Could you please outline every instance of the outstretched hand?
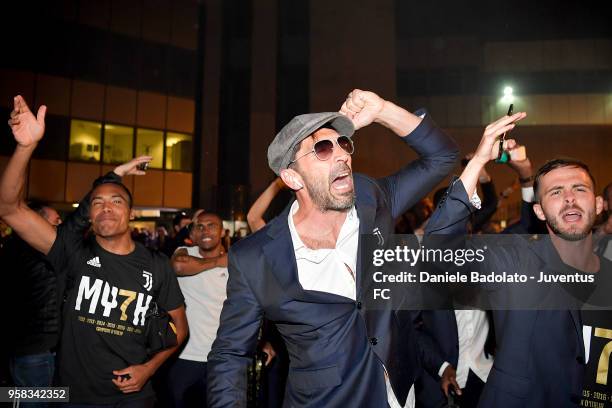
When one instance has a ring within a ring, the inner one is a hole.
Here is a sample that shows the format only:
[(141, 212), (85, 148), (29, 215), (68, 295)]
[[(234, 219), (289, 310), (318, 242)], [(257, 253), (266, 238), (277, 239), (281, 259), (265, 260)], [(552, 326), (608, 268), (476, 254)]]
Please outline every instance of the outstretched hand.
[(340, 109), (340, 113), (344, 114), (352, 120), (356, 131), (357, 130), (370, 124), (377, 119), (378, 115), (382, 110), (386, 101), (373, 92), (355, 89), (347, 95), (347, 97)]
[[(526, 117), (526, 112), (519, 112), (511, 116), (504, 116), (486, 127), (482, 138), (472, 160), (476, 160), (482, 165), (498, 157), (499, 149), (499, 138), (505, 133), (511, 130), (515, 127), (516, 123)], [(510, 150), (516, 147), (516, 142), (508, 138), (504, 143), (503, 149)]]
[(143, 170), (139, 170), (138, 166), (144, 163), (150, 163), (154, 157), (150, 156), (143, 156), (145, 155), (134, 158), (128, 162), (120, 165), (116, 167), (113, 171), (121, 177), (128, 175), (144, 175), (147, 173)]
[(20, 95), (14, 97), (14, 107), (11, 113), (8, 123), (19, 146), (28, 147), (36, 144), (42, 139), (45, 128), (45, 117), (47, 108), (43, 105), (39, 107), (36, 117), (33, 114), (22, 96)]

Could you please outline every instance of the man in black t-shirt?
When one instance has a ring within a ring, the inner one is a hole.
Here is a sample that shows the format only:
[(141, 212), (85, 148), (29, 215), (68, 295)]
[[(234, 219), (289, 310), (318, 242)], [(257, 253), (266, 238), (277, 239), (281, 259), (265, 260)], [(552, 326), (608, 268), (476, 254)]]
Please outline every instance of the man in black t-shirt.
[[(59, 337), (59, 299), (56, 289), (56, 276), (50, 264), (41, 253), (33, 249), (16, 234), (11, 234), (0, 260), (3, 270), (8, 271), (0, 275), (0, 283), (4, 289), (2, 310), (18, 307), (19, 313), (8, 313), (5, 322), (6, 326), (11, 328), (11, 335), (5, 345), (10, 356), (9, 364), (13, 384), (17, 386), (51, 386), (55, 364), (55, 350)], [(41, 202), (30, 202), (29, 207), (38, 213), (50, 224), (55, 227), (63, 222), (55, 209)]]
[(15, 106), (9, 122), (18, 145), (0, 180), (0, 216), (30, 245), (45, 255), (66, 287), (62, 316), (63, 322), (59, 353), (59, 385), (70, 387), (70, 402), (86, 406), (112, 406), (129, 402), (129, 407), (148, 407), (154, 404), (154, 395), (149, 379), (178, 346), (161, 351), (149, 358), (144, 334), (146, 313), (152, 301), (167, 310), (175, 326), (179, 346), (185, 338), (187, 329), (183, 298), (167, 258), (153, 253), (132, 240), (128, 223), (132, 216), (132, 199), (129, 190), (117, 180), (112, 178), (102, 179), (90, 193), (88, 213), (93, 232), (89, 239), (84, 240), (81, 233), (72, 228), (53, 228), (39, 215), (26, 206), (21, 197), (28, 163), (37, 144), (43, 135), (46, 107), (42, 106), (34, 118), (22, 97), (18, 96), (14, 99)]

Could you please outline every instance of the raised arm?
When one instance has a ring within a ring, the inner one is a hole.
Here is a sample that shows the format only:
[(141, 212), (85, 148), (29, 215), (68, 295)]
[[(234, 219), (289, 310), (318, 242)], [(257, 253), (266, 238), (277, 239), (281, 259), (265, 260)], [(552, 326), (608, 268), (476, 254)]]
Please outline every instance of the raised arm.
[[(458, 179), (453, 180), (427, 224), (426, 233), (460, 233), (465, 227), (468, 215), (478, 207), (471, 199), (476, 191), (479, 175), (487, 162), (498, 157), (499, 145), (499, 137), (514, 128), (516, 122), (526, 117), (526, 113), (520, 112), (510, 116), (505, 116), (487, 126), (473, 158), (469, 161)], [(507, 150), (513, 150), (518, 146), (514, 140), (508, 139), (503, 146)]]
[[(91, 189), (79, 202), (76, 210), (69, 214), (64, 223), (64, 228), (68, 228), (74, 235), (83, 235), (90, 225), (89, 215), (90, 205), (90, 199)], [(145, 171), (138, 168), (141, 164), (150, 162), (153, 156), (146, 156), (142, 155), (118, 166), (111, 171), (95, 180), (93, 185), (104, 179), (120, 182), (123, 177), (129, 175), (145, 175)]]
[(14, 108), (8, 122), (17, 143), (17, 146), (0, 180), (0, 217), (17, 232), (21, 238), (38, 251), (47, 254), (56, 238), (56, 229), (42, 217), (27, 206), (24, 200), (25, 186), (27, 167), (33, 152), (44, 135), (46, 107), (41, 105), (35, 117), (22, 97), (17, 95), (14, 99)]
[(385, 126), (403, 139), (420, 157), (396, 173), (380, 180), (381, 185), (388, 195), (393, 218), (397, 218), (426, 195), (451, 172), (458, 158), (458, 148), (454, 140), (439, 129), (431, 119), (423, 112), (412, 113), (403, 108), (381, 98), (374, 93), (358, 90), (353, 90), (339, 111), (352, 119), (357, 129), (375, 122)]
[(250, 229), (253, 233), (267, 225), (263, 217), (264, 214), (277, 194), (286, 186), (280, 177), (277, 177), (264, 191), (255, 201), (247, 213), (247, 221)]
[[(526, 117), (526, 112), (520, 112), (510, 116), (505, 116), (490, 124), (486, 128), (480, 143), (473, 157), (467, 164), (460, 177), (464, 187), (469, 197), (473, 195), (476, 190), (479, 175), (481, 170), (487, 162), (498, 157), (499, 145), (498, 141), (501, 136), (514, 128), (517, 122)], [(510, 139), (505, 142), (504, 149), (511, 150), (517, 147), (516, 142)]]

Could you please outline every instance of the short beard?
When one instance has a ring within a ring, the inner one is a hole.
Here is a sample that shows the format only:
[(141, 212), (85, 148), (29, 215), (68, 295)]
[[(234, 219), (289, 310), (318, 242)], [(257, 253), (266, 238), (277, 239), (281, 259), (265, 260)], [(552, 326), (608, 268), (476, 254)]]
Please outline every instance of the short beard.
[(322, 212), (331, 211), (348, 211), (354, 206), (356, 197), (355, 198), (354, 186), (352, 191), (348, 194), (338, 197), (334, 197), (329, 190), (330, 190), (329, 183), (324, 183), (323, 180), (311, 180), (307, 174), (301, 174), (307, 188), (309, 194), (315, 206)]
[(554, 233), (561, 238), (567, 241), (574, 242), (582, 240), (588, 236), (591, 232), (595, 219), (594, 215), (594, 211), (590, 211), (585, 214), (588, 218), (590, 220), (582, 231), (562, 231), (560, 227), (556, 217), (546, 215), (546, 220), (547, 224)]

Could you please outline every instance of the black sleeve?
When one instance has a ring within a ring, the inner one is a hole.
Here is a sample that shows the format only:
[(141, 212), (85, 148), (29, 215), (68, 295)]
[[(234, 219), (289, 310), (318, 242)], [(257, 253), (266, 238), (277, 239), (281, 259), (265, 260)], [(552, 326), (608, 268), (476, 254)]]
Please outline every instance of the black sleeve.
[(417, 343), (419, 347), (419, 352), (423, 368), (435, 379), (439, 379), (439, 371), (442, 365), (446, 360), (436, 341), (426, 329), (423, 317), (423, 313), (432, 313), (432, 311), (420, 311), (414, 323), (416, 330), (415, 330), (417, 337)]
[(83, 236), (75, 233), (68, 225), (60, 224), (57, 228), (57, 233), (56, 238), (46, 258), (58, 276), (63, 275), (66, 271), (71, 269), (66, 267), (71, 255), (77, 251), (83, 244)]
[(454, 139), (444, 133), (429, 117), (425, 116), (419, 125), (407, 136), (401, 139), (420, 155), (418, 159), (411, 162), (396, 173), (379, 180), (381, 186), (387, 195), (392, 217), (396, 219), (425, 196), (450, 173), (455, 165), (459, 155), (458, 147)]
[(161, 308), (170, 311), (177, 309), (184, 304), (184, 298), (180, 289), (177, 278), (171, 267), (169, 259), (163, 253), (157, 253), (154, 256), (154, 261), (156, 264), (153, 269), (159, 271), (160, 275), (159, 278), (161, 283), (158, 292), (156, 301)]
[(492, 181), (480, 184), (483, 196), (481, 208), (475, 212), (473, 216), (472, 229), (473, 233), (478, 232), (491, 218), (496, 212), (498, 204), (498, 199), (495, 187)]

